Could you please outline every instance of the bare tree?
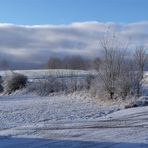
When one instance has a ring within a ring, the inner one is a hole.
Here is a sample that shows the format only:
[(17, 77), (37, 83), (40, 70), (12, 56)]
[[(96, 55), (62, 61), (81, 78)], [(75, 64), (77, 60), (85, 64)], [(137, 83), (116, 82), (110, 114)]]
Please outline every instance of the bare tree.
[(62, 61), (60, 58), (53, 57), (51, 58), (50, 58), (45, 66), (45, 68), (54, 69), (61, 69), (61, 65)]
[(134, 82), (133, 79), (134, 73), (133, 64), (133, 60), (127, 59), (130, 57), (126, 58), (125, 58), (122, 65), (121, 70), (121, 74), (118, 80), (117, 87), (118, 92), (117, 92), (119, 95), (120, 96), (123, 98), (125, 98), (129, 95), (131, 95), (133, 91), (132, 92), (133, 88), (132, 83)]
[(142, 45), (141, 47), (137, 47), (134, 54), (134, 60), (135, 66), (134, 64), (135, 68), (134, 81), (134, 86), (136, 91), (136, 95), (139, 96), (140, 96), (142, 84), (143, 84), (143, 80), (142, 82), (144, 75), (144, 69), (146, 62), (148, 58), (147, 53), (146, 55), (146, 51)]
[(10, 65), (8, 61), (4, 60), (1, 60), (0, 63), (0, 69), (2, 70), (6, 70), (10, 69)]
[(87, 68), (88, 64), (86, 67), (86, 63), (85, 59), (80, 56), (74, 56), (66, 60), (69, 60), (70, 69), (78, 70), (83, 69), (83, 70)]
[(112, 99), (113, 99), (118, 89), (117, 84), (118, 86), (119, 82), (121, 79), (123, 71), (123, 67), (125, 60), (127, 48), (128, 47), (127, 45), (123, 48), (119, 41), (116, 37), (116, 35), (113, 35), (106, 38), (103, 38), (100, 42), (100, 44), (102, 48), (103, 53), (101, 67), (100, 65), (99, 73), (98, 73), (101, 80), (102, 80), (105, 91), (109, 94), (111, 100)]
[(128, 44), (120, 44), (120, 42), (116, 37), (115, 35), (111, 36), (107, 36), (107, 37), (102, 39), (100, 43), (103, 53), (99, 71), (98, 70), (99, 77), (103, 85), (104, 89), (109, 95), (110, 99), (116, 98), (114, 97), (116, 96), (120, 96), (124, 98), (128, 95), (140, 96), (141, 94), (141, 90), (143, 82), (144, 70), (144, 68), (148, 58), (145, 50), (144, 47), (138, 47), (132, 55), (133, 56), (127, 56), (127, 52)]
[(137, 70), (140, 72), (141, 76), (142, 79), (144, 75), (144, 69), (146, 62), (148, 58), (148, 56), (147, 56), (145, 48), (142, 46), (141, 47), (137, 47), (134, 54), (135, 62), (137, 66)]
[(95, 68), (98, 69), (99, 83), (101, 82), (102, 85), (105, 91), (109, 96), (110, 99), (112, 99), (119, 96), (123, 98), (125, 98), (129, 95), (140, 96), (141, 94), (141, 90), (143, 82), (144, 70), (148, 57), (144, 48), (145, 47), (137, 47), (134, 53), (132, 54), (127, 54), (129, 44), (122, 40), (121, 40), (120, 36), (117, 36), (117, 34), (109, 32), (108, 31), (100, 41), (100, 47), (102, 50), (101, 62), (97, 61), (94, 62), (99, 66)]

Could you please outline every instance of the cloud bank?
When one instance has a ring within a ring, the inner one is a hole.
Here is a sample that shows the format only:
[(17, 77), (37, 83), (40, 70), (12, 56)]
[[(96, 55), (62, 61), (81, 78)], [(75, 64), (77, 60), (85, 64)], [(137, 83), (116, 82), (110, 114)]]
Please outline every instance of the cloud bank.
[(87, 57), (93, 57), (99, 55), (99, 40), (108, 29), (114, 32), (119, 32), (123, 40), (125, 39), (130, 40), (132, 46), (143, 45), (148, 49), (148, 22), (142, 22), (126, 24), (119, 24), (110, 22), (104, 23), (92, 21), (93, 22), (78, 22), (67, 25), (32, 25), (34, 26), (22, 25), (8, 24), (0, 23), (0, 60), (7, 60), (13, 62), (19, 63), (23, 63), (41, 64), (47, 61), (49, 57), (54, 56), (81, 55)]

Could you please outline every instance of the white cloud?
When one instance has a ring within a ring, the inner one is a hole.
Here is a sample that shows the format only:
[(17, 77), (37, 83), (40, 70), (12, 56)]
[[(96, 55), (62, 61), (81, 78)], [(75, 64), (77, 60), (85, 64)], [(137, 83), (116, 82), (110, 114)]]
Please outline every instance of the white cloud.
[(4, 56), (9, 59), (12, 55), (12, 62), (14, 58), (14, 60), (20, 62), (26, 60), (32, 60), (32, 63), (42, 63), (46, 61), (51, 56), (61, 56), (73, 54), (83, 55), (89, 57), (96, 55), (99, 47), (99, 40), (102, 36), (107, 30), (111, 30), (113, 32), (119, 32), (119, 33), (123, 39), (131, 39), (132, 46), (138, 44), (142, 44), (148, 47), (148, 22), (142, 22), (126, 24), (119, 24), (111, 22), (104, 23), (93, 21), (91, 22), (78, 22), (67, 25), (31, 25), (33, 26), (25, 25), (6, 24), (0, 23), (0, 51), (1, 59)]

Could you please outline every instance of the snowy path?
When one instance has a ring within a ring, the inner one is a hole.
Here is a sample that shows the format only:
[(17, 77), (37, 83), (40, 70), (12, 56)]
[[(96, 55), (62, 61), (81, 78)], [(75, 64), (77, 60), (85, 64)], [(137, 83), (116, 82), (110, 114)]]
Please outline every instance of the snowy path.
[[(87, 112), (84, 111), (88, 109), (90, 113), (93, 112), (96, 114), (102, 109), (97, 109), (97, 105), (95, 101), (90, 103), (88, 98), (84, 101), (83, 97), (81, 104), (85, 103), (85, 105), (77, 107), (79, 98), (75, 98), (74, 96), (70, 96), (74, 107), (71, 106), (65, 107), (70, 104), (68, 98), (64, 98), (54, 97), (54, 102), (52, 100), (53, 98), (38, 98), (32, 97), (28, 98), (24, 97), (19, 98), (19, 96), (10, 99), (9, 97), (1, 97), (0, 104), (0, 128), (1, 126), (0, 135), (0, 148), (65, 148), (80, 148), (78, 147), (85, 148), (89, 147), (98, 148), (144, 148), (148, 147), (148, 107), (142, 107), (124, 110), (119, 111), (100, 118), (89, 118), (89, 120), (86, 118), (82, 119), (79, 115), (78, 111), (84, 114), (82, 115), (87, 115)], [(60, 107), (59, 104), (68, 102), (60, 108), (60, 112), (53, 112), (61, 115), (69, 116), (68, 112), (75, 108), (74, 114), (75, 113), (77, 114), (75, 120), (71, 120), (63, 117), (62, 120), (50, 120), (50, 111), (55, 107)], [(56, 98), (60, 103), (55, 106)], [(62, 101), (66, 100), (66, 102)]]

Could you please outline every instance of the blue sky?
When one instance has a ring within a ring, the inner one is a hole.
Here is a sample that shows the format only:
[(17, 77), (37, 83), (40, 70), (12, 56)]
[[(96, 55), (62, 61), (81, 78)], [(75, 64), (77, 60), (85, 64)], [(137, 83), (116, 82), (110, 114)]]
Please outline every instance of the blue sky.
[(0, 22), (3, 23), (7, 23), (31, 25), (36, 24), (69, 24), (73, 22), (93, 21), (104, 22), (128, 23), (135, 22), (144, 21), (148, 21), (148, 0), (0, 0)]

